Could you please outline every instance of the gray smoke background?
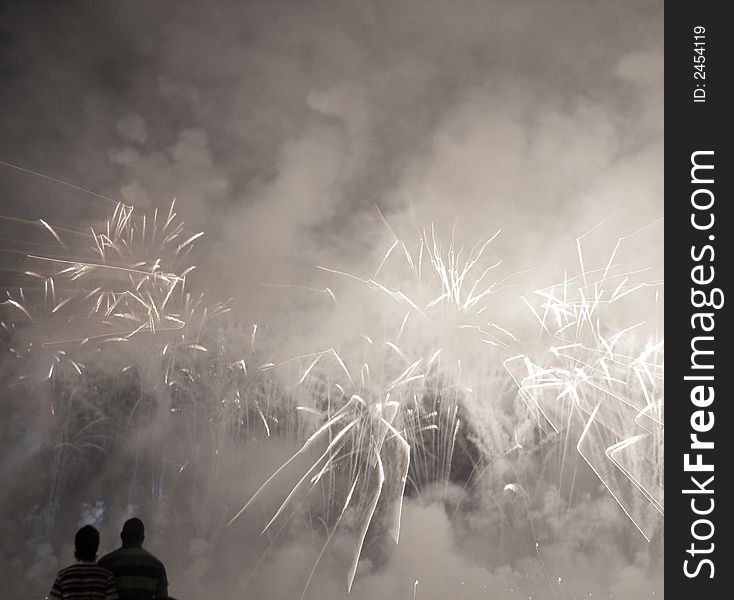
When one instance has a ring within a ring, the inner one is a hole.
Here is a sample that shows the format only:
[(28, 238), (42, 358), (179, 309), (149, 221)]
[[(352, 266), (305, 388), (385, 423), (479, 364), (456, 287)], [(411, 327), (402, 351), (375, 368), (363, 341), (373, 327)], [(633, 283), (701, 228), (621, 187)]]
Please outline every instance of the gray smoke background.
[[(266, 355), (274, 361), (339, 345), (368, 328), (370, 310), (333, 311), (325, 295), (305, 289), (332, 286), (342, 306), (363, 306), (360, 289), (315, 267), (321, 265), (369, 278), (392, 241), (390, 229), (410, 240), (434, 222), (438, 237), (474, 243), (503, 230), (490, 249), (504, 276), (523, 270), (495, 303), (499, 321), (522, 339), (537, 337), (537, 327), (519, 297), (579, 272), (576, 239), (604, 221), (582, 241), (586, 268), (603, 268), (618, 238), (655, 224), (625, 241), (617, 258), (629, 270), (652, 266), (651, 281), (662, 275), (662, 180), (663, 5), (662, 1), (349, 1), (29, 1), (3, 3), (0, 14), (0, 159), (132, 205), (142, 212), (175, 204), (189, 231), (206, 233), (195, 247), (191, 287), (216, 300), (234, 299), (216, 335), (247, 331), (258, 322)], [(18, 365), (6, 358), (0, 364), (3, 398), (0, 516), (0, 578), (9, 598), (40, 598), (49, 590), (55, 571), (71, 561), (73, 532), (89, 521), (102, 531), (102, 552), (114, 548), (123, 519), (137, 513), (149, 527), (146, 545), (167, 564), (173, 596), (298, 599), (319, 550), (321, 531), (301, 513), (276, 542), (260, 534), (270, 496), (227, 529), (223, 525), (303, 440), (292, 430), (218, 446), (203, 412), (183, 425), (172, 422), (170, 405), (140, 415), (126, 390), (144, 388), (146, 372), (112, 376), (119, 357), (98, 367), (75, 418), (95, 423), (94, 394), (106, 397), (101, 450), (63, 454), (54, 440), (59, 426), (48, 408), (59, 389), (18, 385)], [(521, 460), (532, 499), (515, 500), (500, 492), (513, 467), (500, 459), (489, 480), (470, 494), (454, 481), (445, 499), (413, 494), (406, 499), (400, 544), (374, 540), (363, 556), (351, 594), (354, 599), (609, 598), (634, 600), (662, 596), (662, 547), (660, 533), (649, 543), (640, 538), (624, 513), (579, 460), (575, 497), (559, 491), (535, 455)], [(27, 235), (27, 223), (43, 219), (57, 227), (84, 230), (109, 218), (113, 203), (47, 179), (0, 165), (0, 285), (15, 287), (26, 255), (44, 246)], [(336, 551), (323, 557), (306, 598), (347, 598), (343, 555), (348, 540), (335, 539)], [(644, 301), (628, 309), (644, 319), (660, 318), (659, 304)], [(228, 457), (209, 470), (205, 456), (214, 446)], [(502, 404), (520, 402), (503, 383)], [(175, 484), (163, 477), (170, 467), (181, 475)]]

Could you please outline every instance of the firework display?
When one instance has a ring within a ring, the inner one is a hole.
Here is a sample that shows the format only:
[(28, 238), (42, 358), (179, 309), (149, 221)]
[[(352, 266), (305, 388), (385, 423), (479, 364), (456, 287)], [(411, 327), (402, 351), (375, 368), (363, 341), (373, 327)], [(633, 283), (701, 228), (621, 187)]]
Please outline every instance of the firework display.
[[(336, 346), (290, 357), (261, 346), (258, 324), (238, 325), (228, 315), (228, 306), (192, 292), (187, 278), (195, 267), (187, 260), (200, 233), (189, 233), (176, 216), (173, 202), (166, 213), (140, 214), (119, 203), (103, 227), (83, 235), (87, 245), (72, 247), (58, 228), (43, 219), (37, 225), (56, 245), (55, 252), (27, 255), (27, 285), (6, 291), (3, 320), (24, 386), (50, 385), (51, 409), (57, 422), (52, 504), (61, 507), (74, 473), (83, 474), (89, 454), (109, 452), (116, 441), (110, 423), (140, 431), (154, 415), (166, 414), (167, 443), (134, 460), (141, 467), (130, 483), (130, 503), (146, 488), (158, 504), (167, 503), (197, 462), (222, 482), (239, 476), (241, 444), (274, 436), (301, 445), (237, 510), (210, 489), (189, 491), (198, 528), (212, 538), (245, 517), (264, 494), (273, 500), (260, 525), (273, 544), (287, 533), (292, 517), (303, 514), (319, 534), (318, 551), (302, 590), (303, 599), (324, 555), (338, 542), (345, 550), (345, 589), (351, 591), (367, 546), (388, 535), (399, 544), (404, 498), (426, 498), (443, 503), (454, 517), (473, 490), (484, 487), (507, 503), (527, 506), (524, 520), (532, 524), (527, 473), (522, 474), (524, 455), (548, 452), (554, 476), (572, 506), (579, 455), (648, 542), (659, 533), (663, 506), (663, 342), (646, 322), (619, 323), (614, 311), (618, 305), (651, 292), (656, 299), (660, 282), (645, 281), (645, 272), (625, 272), (613, 253), (605, 267), (588, 271), (579, 251), (580, 273), (523, 298), (529, 320), (537, 320), (541, 343), (522, 340), (497, 318), (496, 299), (507, 295), (523, 274), (499, 275), (500, 259), (491, 255), (496, 234), (467, 250), (452, 240), (444, 247), (433, 230), (422, 232), (415, 243), (395, 237), (371, 276), (362, 277), (325, 267), (318, 268), (335, 282), (327, 290), (335, 312), (355, 310), (334, 291), (340, 283), (368, 305), (374, 328)], [(207, 437), (186, 435), (200, 421), (206, 423)]]

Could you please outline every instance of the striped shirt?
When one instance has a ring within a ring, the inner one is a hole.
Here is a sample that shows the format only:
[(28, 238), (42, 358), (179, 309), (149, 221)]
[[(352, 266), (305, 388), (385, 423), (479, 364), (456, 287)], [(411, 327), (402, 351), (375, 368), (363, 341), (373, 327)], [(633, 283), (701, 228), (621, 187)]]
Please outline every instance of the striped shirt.
[(141, 547), (122, 547), (102, 557), (99, 561), (100, 565), (113, 573), (120, 600), (150, 600), (168, 597), (167, 592), (168, 583), (164, 565), (153, 555)]
[(52, 588), (48, 596), (49, 600), (64, 600), (68, 599), (79, 600), (118, 600), (118, 595), (115, 587), (113, 573), (91, 562), (79, 562), (59, 571)]

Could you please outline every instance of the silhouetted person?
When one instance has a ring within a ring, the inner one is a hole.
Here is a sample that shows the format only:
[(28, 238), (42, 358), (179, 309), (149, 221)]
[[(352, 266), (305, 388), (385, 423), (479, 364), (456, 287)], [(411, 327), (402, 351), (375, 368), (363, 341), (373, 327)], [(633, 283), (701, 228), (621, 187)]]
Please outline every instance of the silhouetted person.
[(96, 564), (95, 561), (99, 545), (99, 534), (96, 528), (90, 525), (86, 525), (77, 531), (74, 542), (75, 550), (74, 555), (78, 562), (59, 571), (52, 588), (48, 596), (49, 600), (73, 599), (78, 600), (118, 600), (118, 595), (115, 587), (113, 574), (108, 570)]
[(99, 565), (111, 571), (114, 576), (118, 594), (120, 600), (148, 600), (168, 598), (167, 590), (168, 584), (165, 568), (162, 562), (149, 552), (141, 547), (145, 538), (144, 523), (138, 518), (130, 518), (124, 524), (120, 535), (122, 542), (122, 547), (102, 557), (99, 561)]

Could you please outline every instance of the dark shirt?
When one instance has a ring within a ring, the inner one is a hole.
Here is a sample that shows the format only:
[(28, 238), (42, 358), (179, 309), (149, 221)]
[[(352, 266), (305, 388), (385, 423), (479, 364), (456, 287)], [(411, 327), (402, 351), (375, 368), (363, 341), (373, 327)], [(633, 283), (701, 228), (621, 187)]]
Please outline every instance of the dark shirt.
[(123, 547), (104, 556), (98, 561), (99, 565), (111, 571), (115, 579), (119, 600), (150, 600), (168, 597), (167, 592), (168, 582), (164, 565), (152, 554), (141, 547)]
[(47, 597), (51, 600), (71, 599), (76, 600), (118, 600), (118, 595), (115, 587), (113, 574), (108, 570), (92, 562), (81, 562), (60, 570)]

